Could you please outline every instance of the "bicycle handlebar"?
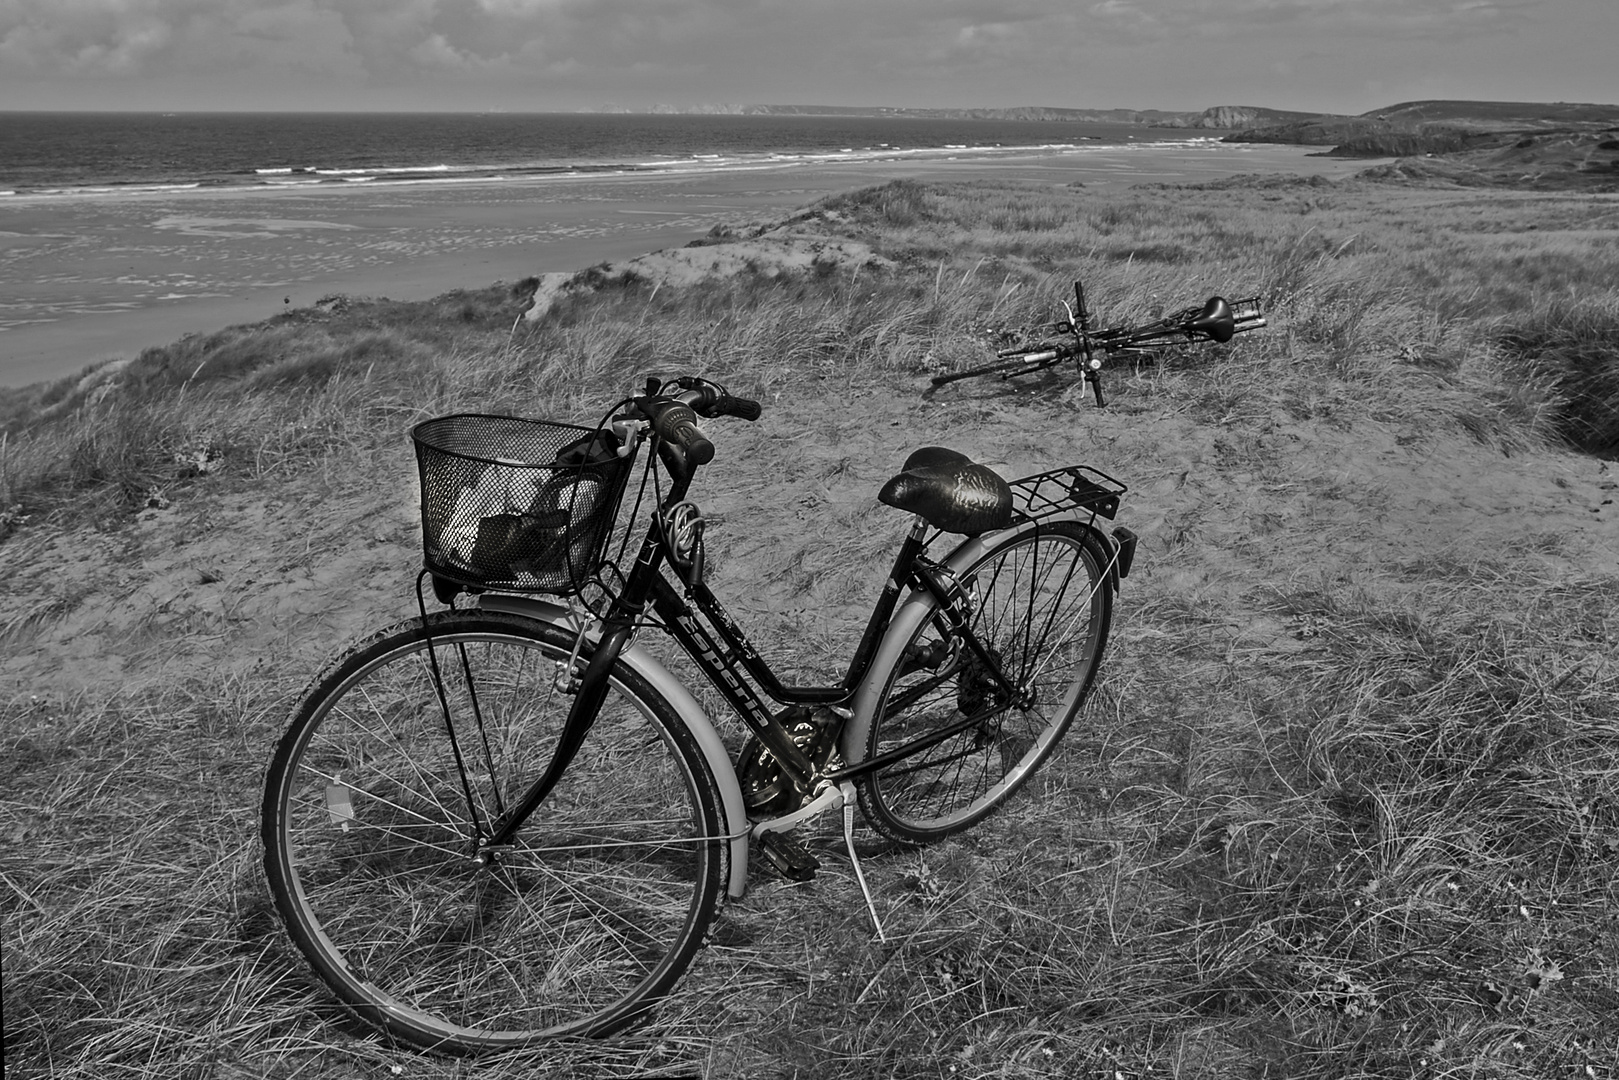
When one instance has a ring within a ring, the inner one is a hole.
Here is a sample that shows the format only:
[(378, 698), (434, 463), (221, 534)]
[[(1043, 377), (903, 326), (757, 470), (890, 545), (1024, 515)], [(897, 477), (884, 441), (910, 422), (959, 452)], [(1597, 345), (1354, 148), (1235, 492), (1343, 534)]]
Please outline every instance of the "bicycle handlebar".
[(762, 414), (762, 405), (756, 400), (733, 396), (722, 386), (696, 376), (682, 376), (672, 381), (672, 385), (680, 387), (682, 391), (671, 396), (687, 404), (699, 415), (705, 418), (728, 416), (742, 419), (749, 422), (756, 421)]
[[(1165, 346), (1178, 343), (1177, 338), (1190, 342), (1211, 340), (1217, 343), (1229, 342), (1236, 334), (1265, 327), (1268, 323), (1261, 311), (1258, 297), (1231, 301), (1214, 295), (1202, 307), (1192, 307), (1150, 323), (1083, 332), (1071, 322), (1061, 322), (1049, 327), (1050, 332), (1075, 334), (1076, 338), (1088, 339), (1092, 349), (1108, 353)], [(1068, 358), (1081, 352), (1082, 341), (1071, 343), (1044, 343), (1034, 352), (1023, 346), (996, 351), (999, 358), (1019, 357), (1031, 363)]]
[(752, 422), (762, 416), (762, 405), (756, 400), (732, 396), (721, 386), (694, 376), (683, 376), (666, 383), (649, 380), (646, 394), (633, 400), (638, 412), (650, 422), (658, 438), (679, 453), (680, 460), (690, 466), (702, 466), (712, 461), (715, 451), (713, 444), (697, 425), (698, 416), (709, 418), (729, 416)]

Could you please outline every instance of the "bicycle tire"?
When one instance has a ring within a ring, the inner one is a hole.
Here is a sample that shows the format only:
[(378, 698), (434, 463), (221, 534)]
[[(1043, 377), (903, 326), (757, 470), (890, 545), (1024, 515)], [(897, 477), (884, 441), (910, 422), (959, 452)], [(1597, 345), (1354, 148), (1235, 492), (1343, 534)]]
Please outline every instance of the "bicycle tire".
[[(505, 849), (486, 866), (473, 861), (474, 832), (518, 796), (545, 765), (572, 698), (554, 685), (575, 644), (572, 632), (508, 613), (456, 611), (408, 620), (357, 644), (318, 677), (298, 703), (267, 774), (261, 821), (265, 871), (276, 907), (294, 944), (341, 1001), (363, 1020), (414, 1046), (457, 1052), (500, 1050), (554, 1037), (608, 1035), (643, 1019), (685, 972), (719, 907), (728, 856), (720, 797), (712, 772), (678, 713), (651, 685), (621, 661), (611, 670), (608, 696), (589, 735), (559, 784)], [(431, 637), (465, 768), (458, 768), (428, 656)], [(467, 690), (469, 682), (478, 698), (476, 724)]]
[(867, 677), (876, 693), (875, 708), (861, 711), (869, 727), (851, 732), (853, 744), (864, 746), (863, 760), (892, 751), (971, 715), (986, 714), (984, 721), (934, 746), (861, 777), (856, 787), (864, 817), (881, 834), (907, 844), (925, 844), (964, 830), (984, 819), (1020, 789), (1054, 750), (1087, 698), (1101, 661), (1110, 624), (1112, 592), (1105, 573), (1112, 555), (1106, 541), (1075, 521), (1046, 522), (996, 540), (955, 578), (970, 596), (970, 630), (998, 657), (1005, 672), (1032, 698), (1024, 706), (1007, 699), (966, 644), (949, 633), (936, 601), (908, 605), (897, 612), (891, 632), (906, 643), (884, 667)]

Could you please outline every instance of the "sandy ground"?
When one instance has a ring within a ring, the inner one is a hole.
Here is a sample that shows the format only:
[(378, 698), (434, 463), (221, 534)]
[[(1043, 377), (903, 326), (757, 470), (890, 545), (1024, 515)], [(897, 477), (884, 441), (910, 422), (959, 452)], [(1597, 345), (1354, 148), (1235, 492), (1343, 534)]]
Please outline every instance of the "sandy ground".
[[(1299, 633), (1268, 606), (1279, 590), (1348, 582), (1392, 588), (1417, 568), (1447, 565), (1487, 582), (1490, 560), (1523, 560), (1549, 583), (1611, 577), (1619, 544), (1619, 466), (1571, 454), (1502, 455), (1467, 438), (1365, 422), (1348, 428), (1305, 423), (1280, 415), (1234, 426), (1161, 409), (1116, 383), (1108, 409), (1033, 407), (1026, 398), (971, 382), (930, 394), (920, 377), (913, 386), (855, 382), (830, 420), (821, 401), (774, 402), (758, 424), (710, 423), (719, 454), (693, 490), (708, 517), (714, 585), (769, 655), (786, 655), (793, 666), (847, 654), (906, 521), (874, 498), (880, 485), (918, 445), (943, 444), (967, 452), (1012, 478), (1070, 462), (1099, 467), (1130, 485), (1119, 519), (1143, 536), (1143, 547), (1120, 609), (1120, 633), (1132, 634), (1131, 607), (1161, 601), (1220, 610), (1231, 648), (1288, 652), (1302, 648)], [(110, 533), (24, 530), (1, 547), (0, 703), (136, 694), (173, 680), (248, 674), (264, 663), (312, 672), (347, 640), (414, 613), (412, 586), (420, 561), (414, 463), (403, 443), (381, 467), (393, 481), (378, 488), (364, 474), (311, 476), (223, 498), (180, 501)], [(829, 532), (862, 545), (858, 550), (828, 548)], [(796, 463), (788, 476), (779, 472), (784, 452)]]
[(624, 258), (697, 239), (719, 222), (778, 216), (827, 194), (902, 176), (1008, 178), (1111, 187), (1150, 181), (1183, 182), (1247, 172), (1283, 172), (1344, 176), (1369, 164), (1309, 156), (1303, 147), (1215, 146), (1198, 149), (1101, 149), (1051, 157), (796, 167), (653, 177), (638, 176), (414, 187), (341, 186), (317, 191), (187, 192), (161, 195), (5, 200), (0, 203), (0, 386), (19, 386), (76, 373), (94, 363), (237, 323), (256, 321), (335, 293), (411, 300)]

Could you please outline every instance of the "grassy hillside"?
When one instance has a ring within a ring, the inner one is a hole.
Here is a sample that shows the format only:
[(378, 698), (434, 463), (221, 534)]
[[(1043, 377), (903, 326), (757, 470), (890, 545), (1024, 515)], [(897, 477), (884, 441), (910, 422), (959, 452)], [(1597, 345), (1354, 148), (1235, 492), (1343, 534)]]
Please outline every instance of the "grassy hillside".
[[(1333, 145), (1360, 140), (1430, 137), (1426, 152), (1450, 152), (1465, 138), (1484, 139), (1549, 132), (1594, 132), (1619, 128), (1619, 105), (1503, 102), (1459, 100), (1428, 100), (1402, 103), (1356, 115), (1261, 113), (1226, 141), (1281, 142), (1309, 145)], [(1385, 156), (1364, 149), (1365, 156)]]
[(1462, 100), (1424, 100), (1401, 103), (1364, 114), (1368, 118), (1380, 119), (1394, 123), (1420, 123), (1435, 122), (1482, 128), (1493, 125), (1517, 129), (1528, 127), (1556, 127), (1574, 125), (1614, 126), (1619, 123), (1619, 105), (1586, 103), (1506, 102)]
[(1421, 101), (1401, 104), (1356, 116), (1319, 116), (1251, 126), (1226, 138), (1234, 142), (1273, 142), (1331, 147), (1331, 155), (1349, 157), (1442, 158), (1438, 164), (1402, 164), (1403, 176), (1456, 185), (1609, 192), (1619, 191), (1619, 105), (1458, 101)]
[[(150, 351), (129, 364), (13, 397), (0, 448), (0, 563), (10, 587), (0, 602), (0, 869), (7, 1077), (1047, 1076), (1220, 1077), (1603, 1076), (1619, 1058), (1619, 669), (1619, 468), (1619, 202), (1574, 195), (1250, 178), (1194, 190), (897, 183), (825, 200), (784, 224), (724, 231), (711, 246), (744, 245), (737, 274), (690, 283), (597, 267), (536, 322), (521, 318), (536, 282), (472, 291), (417, 305), (342, 300)], [(256, 864), (256, 788), (289, 703), (322, 660), (361, 631), (410, 614), (418, 555), (409, 425), (449, 410), (507, 411), (587, 422), (652, 372), (700, 371), (766, 403), (758, 424), (711, 424), (720, 456), (698, 480), (716, 588), (770, 657), (796, 676), (829, 675), (850, 647), (903, 521), (874, 501), (879, 484), (918, 445), (951, 444), (1013, 475), (1077, 460), (1130, 484), (1119, 519), (1143, 534), (1096, 701), (1028, 793), (972, 835), (916, 854), (873, 848), (867, 863), (892, 942), (879, 946), (828, 823), (809, 832), (827, 870), (810, 885), (786, 885), (759, 869), (676, 999), (642, 1033), (463, 1064), (391, 1049), (345, 1020), (292, 956), (267, 908)], [(1028, 386), (970, 382), (930, 391), (925, 375), (974, 362), (999, 331), (1049, 318), (1078, 276), (1104, 320), (1145, 318), (1219, 293), (1263, 298), (1273, 325), (1221, 346), (1109, 372), (1110, 407), (1097, 410), (1071, 375)], [(815, 242), (874, 256), (782, 273), (772, 251)]]

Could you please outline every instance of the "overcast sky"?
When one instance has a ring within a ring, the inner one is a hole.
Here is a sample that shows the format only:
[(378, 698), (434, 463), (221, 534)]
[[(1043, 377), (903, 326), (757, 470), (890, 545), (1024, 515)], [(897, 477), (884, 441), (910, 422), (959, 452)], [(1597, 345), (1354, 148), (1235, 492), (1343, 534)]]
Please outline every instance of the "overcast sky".
[(0, 109), (354, 109), (539, 111), (723, 102), (957, 107), (1035, 105), (1193, 110), (1230, 103), (1351, 114), (1425, 97), (1619, 103), (1619, 0), (0, 0)]

